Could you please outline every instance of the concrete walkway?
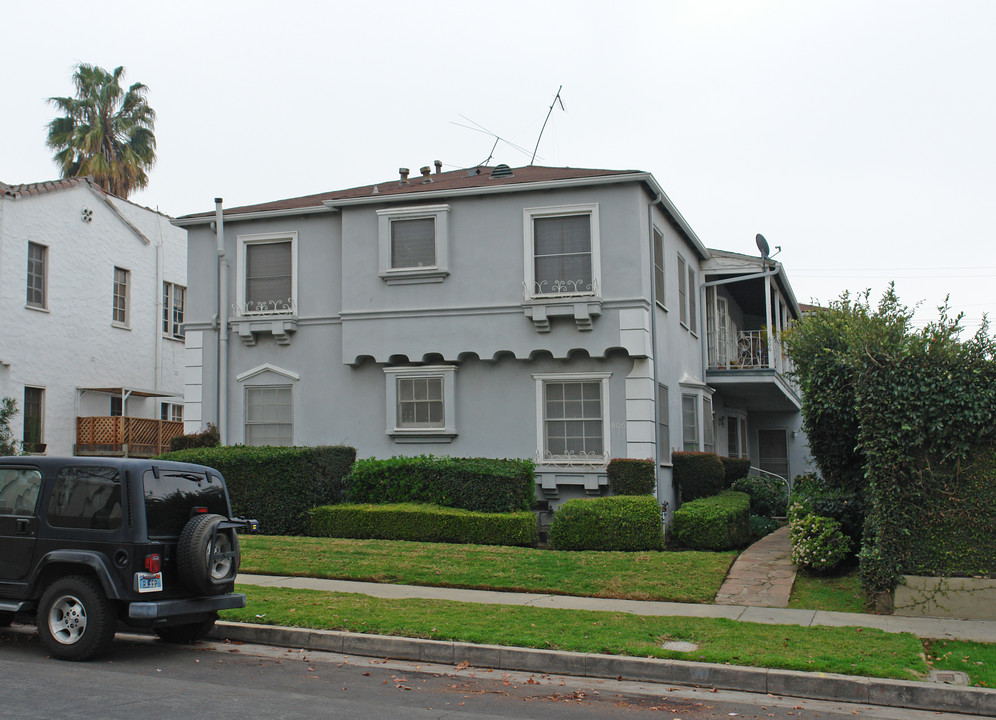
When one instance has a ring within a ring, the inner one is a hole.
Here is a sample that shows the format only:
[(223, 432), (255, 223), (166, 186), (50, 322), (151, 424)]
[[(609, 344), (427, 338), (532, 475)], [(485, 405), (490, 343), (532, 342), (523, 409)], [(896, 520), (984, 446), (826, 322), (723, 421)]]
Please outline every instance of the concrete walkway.
[(715, 599), (716, 604), (783, 608), (787, 607), (797, 571), (791, 561), (791, 548), (788, 537), (789, 528), (785, 526), (761, 539), (742, 552), (731, 568)]

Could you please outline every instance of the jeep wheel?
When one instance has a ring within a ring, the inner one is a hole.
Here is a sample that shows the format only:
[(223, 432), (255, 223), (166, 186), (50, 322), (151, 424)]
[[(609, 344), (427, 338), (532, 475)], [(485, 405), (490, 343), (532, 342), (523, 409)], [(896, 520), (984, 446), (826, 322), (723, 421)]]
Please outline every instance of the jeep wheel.
[(213, 628), (218, 616), (214, 615), (200, 622), (188, 624), (166, 626), (155, 630), (156, 635), (165, 642), (181, 644), (191, 644), (207, 636)]
[(11, 625), (15, 617), (13, 613), (0, 612), (0, 628), (7, 627)]
[(225, 519), (218, 514), (202, 514), (192, 518), (183, 529), (177, 549), (177, 560), (180, 576), (185, 585), (199, 594), (210, 595), (225, 593), (232, 591), (240, 560), (238, 537), (234, 530), (216, 531), (217, 525)]
[(87, 577), (79, 576), (67, 576), (52, 583), (42, 595), (39, 606), (37, 624), (39, 635), (43, 644), (52, 655), (60, 659), (82, 661), (106, 651), (114, 637), (116, 621), (112, 606), (97, 582)]

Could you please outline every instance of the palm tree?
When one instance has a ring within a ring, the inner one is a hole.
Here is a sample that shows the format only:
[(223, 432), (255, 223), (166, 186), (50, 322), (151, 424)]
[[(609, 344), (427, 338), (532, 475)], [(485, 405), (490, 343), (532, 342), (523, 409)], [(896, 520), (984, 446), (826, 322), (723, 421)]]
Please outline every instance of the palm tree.
[(65, 114), (51, 121), (48, 126), (47, 146), (57, 151), (54, 158), (64, 178), (90, 175), (104, 190), (124, 198), (134, 190), (146, 187), (149, 180), (146, 172), (155, 162), (156, 141), (153, 131), (156, 115), (146, 100), (147, 86), (134, 82), (125, 93), (120, 83), (124, 73), (124, 67), (118, 67), (111, 73), (97, 66), (81, 63), (76, 68), (73, 78), (77, 97), (53, 97), (48, 100)]

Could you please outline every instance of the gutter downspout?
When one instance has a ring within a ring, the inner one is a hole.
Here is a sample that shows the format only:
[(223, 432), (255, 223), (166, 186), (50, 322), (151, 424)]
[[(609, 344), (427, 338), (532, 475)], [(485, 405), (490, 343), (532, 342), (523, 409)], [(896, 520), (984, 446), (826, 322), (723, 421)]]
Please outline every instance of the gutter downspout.
[[(650, 250), (650, 295), (651, 317), (651, 339), (654, 356), (653, 360), (654, 394), (654, 416), (656, 441), (654, 463), (655, 491), (659, 506), (662, 500), (661, 475), (660, 469), (662, 450), (659, 446), (660, 413), (658, 388), (660, 384), (657, 353), (658, 341), (656, 294), (654, 228), (654, 221), (653, 211), (654, 207), (663, 202), (663, 195), (659, 194), (648, 204), (648, 222)], [(664, 412), (669, 412), (669, 408), (665, 408)], [(662, 524), (664, 519), (662, 515)]]
[(218, 272), (218, 355), (217, 380), (218, 428), (220, 445), (225, 447), (228, 443), (227, 431), (228, 427), (228, 316), (227, 309), (229, 264), (227, 260), (224, 243), (223, 198), (215, 198), (216, 208), (215, 230), (217, 238)]

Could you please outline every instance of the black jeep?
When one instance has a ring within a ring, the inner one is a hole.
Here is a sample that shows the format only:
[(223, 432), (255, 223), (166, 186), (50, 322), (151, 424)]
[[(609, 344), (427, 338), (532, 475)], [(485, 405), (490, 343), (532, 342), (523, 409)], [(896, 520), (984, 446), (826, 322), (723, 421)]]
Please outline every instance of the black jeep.
[(9, 625), (15, 618), (36, 616), (40, 639), (54, 657), (83, 661), (109, 648), (118, 624), (154, 630), (164, 641), (192, 642), (210, 632), (220, 610), (245, 606), (245, 595), (232, 593), (240, 559), (237, 529), (256, 530), (256, 520), (232, 519), (227, 487), (220, 473), (205, 466), (164, 461), (110, 458), (0, 457), (0, 626)]

